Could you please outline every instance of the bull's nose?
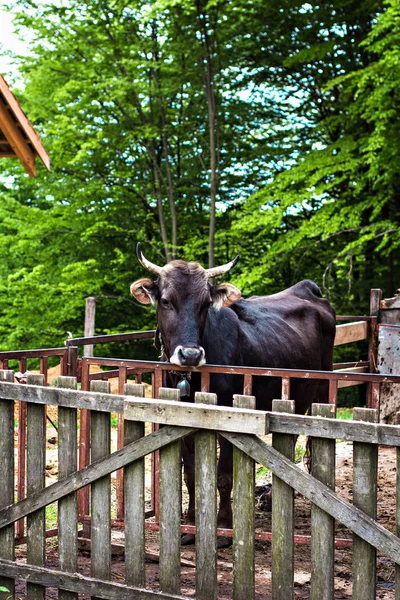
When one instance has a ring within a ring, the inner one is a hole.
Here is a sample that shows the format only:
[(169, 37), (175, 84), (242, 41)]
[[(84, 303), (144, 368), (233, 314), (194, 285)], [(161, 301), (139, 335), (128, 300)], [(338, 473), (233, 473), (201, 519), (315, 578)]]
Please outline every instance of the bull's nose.
[(181, 347), (178, 354), (181, 365), (194, 366), (198, 366), (202, 359), (204, 355), (204, 351), (202, 348), (188, 347)]

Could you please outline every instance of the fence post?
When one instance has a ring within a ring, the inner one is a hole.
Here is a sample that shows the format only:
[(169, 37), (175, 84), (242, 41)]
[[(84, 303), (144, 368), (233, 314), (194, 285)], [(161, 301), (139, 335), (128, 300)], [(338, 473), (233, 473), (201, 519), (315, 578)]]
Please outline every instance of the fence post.
[[(294, 593), (294, 492), (292, 488), (273, 474), (272, 481), (272, 595), (273, 600), (292, 600)], [(272, 436), (272, 447), (294, 462), (295, 436), (277, 433)], [(273, 400), (272, 411), (278, 412), (294, 413), (295, 407), (294, 401), (288, 400)]]
[[(124, 503), (125, 543), (125, 559), (126, 585), (144, 587), (145, 583), (145, 459), (143, 458), (125, 467), (124, 472)], [(144, 436), (144, 422), (125, 420), (124, 425), (124, 444), (126, 445)], [(144, 385), (127, 383), (124, 388), (124, 394), (143, 398), (145, 394)]]
[[(311, 514), (312, 573), (311, 584), (311, 600), (334, 600), (334, 519), (312, 503)], [(335, 487), (335, 441), (321, 438), (312, 438), (311, 447), (312, 475), (334, 491)], [(312, 417), (334, 418), (336, 406), (332, 404), (312, 404)]]
[[(216, 534), (217, 520), (217, 504), (216, 437), (215, 433), (202, 430), (195, 433), (195, 511), (196, 533), (196, 600), (215, 600), (217, 596), (217, 538)], [(199, 403), (217, 405), (217, 394), (197, 392), (195, 396), (195, 402)]]
[[(10, 400), (0, 400), (0, 463), (2, 466), (2, 484), (0, 487), (0, 508), (7, 506), (14, 503), (14, 402)], [(4, 559), (15, 560), (14, 524), (0, 530), (0, 557)], [(5, 600), (10, 596), (14, 599), (14, 580), (6, 577), (0, 577), (0, 586), (7, 588), (9, 592), (0, 592), (0, 599)], [(0, 370), (0, 381), (14, 382), (14, 372), (10, 370)]]
[[(160, 450), (160, 554), (160, 586), (161, 592), (175, 594), (179, 594), (181, 589), (180, 580), (180, 556), (181, 534), (180, 530), (182, 507), (182, 488), (181, 445), (179, 441), (170, 444)], [(159, 398), (163, 400), (180, 401), (180, 391), (177, 389), (159, 388)]]
[[(27, 495), (37, 492), (45, 487), (45, 436), (46, 432), (45, 405), (27, 402)], [(45, 509), (41, 508), (27, 516), (27, 563), (37, 566), (45, 566)], [(35, 584), (27, 583), (27, 600), (45, 600), (45, 587)], [(44, 385), (44, 375), (30, 374), (27, 378), (27, 385)]]
[[(233, 451), (233, 600), (250, 600), (254, 598), (255, 585), (254, 558), (254, 512), (255, 464), (253, 459), (234, 446)], [(256, 409), (256, 401), (255, 396), (233, 395), (233, 406), (237, 408)]]
[[(400, 538), (400, 447), (396, 447), (396, 460), (397, 458), (396, 467), (396, 535)], [(395, 600), (400, 600), (400, 565), (396, 564), (395, 568), (395, 572), (396, 592)]]
[[(122, 469), (116, 472), (116, 514), (117, 520), (124, 520), (124, 472)], [(120, 412), (118, 415), (117, 444), (117, 449), (124, 447), (124, 415)], [(127, 381), (127, 367), (120, 366), (118, 370), (118, 394), (123, 395), (124, 393), (124, 387)]]
[[(95, 328), (96, 299), (96, 297), (87, 297), (85, 304), (85, 310), (84, 333), (84, 337), (90, 337), (94, 336)], [(92, 344), (84, 346), (84, 355), (86, 356), (93, 357), (94, 353), (94, 346), (95, 345)]]
[[(111, 478), (109, 474), (92, 483), (91, 491), (91, 576), (108, 581), (111, 576)], [(90, 423), (91, 429), (91, 463), (110, 454), (111, 445), (110, 426), (110, 413), (92, 410)], [(106, 381), (91, 381), (91, 392), (110, 393), (110, 383)]]
[[(353, 504), (375, 520), (377, 515), (377, 485), (378, 451), (377, 445), (357, 442), (353, 442)], [(375, 600), (376, 596), (376, 549), (372, 546), (357, 536), (353, 534), (353, 600)], [(357, 421), (378, 422), (378, 413), (374, 409), (354, 408), (353, 419)]]
[(380, 304), (382, 297), (382, 293), (381, 289), (371, 289), (370, 294), (370, 316), (374, 318), (369, 324), (369, 351), (368, 358), (370, 362), (370, 367), (369, 371), (373, 373), (377, 372), (377, 322), (379, 318)]
[[(58, 522), (59, 532), (58, 537), (60, 569), (72, 573), (77, 572), (78, 541), (78, 517), (77, 494), (74, 493), (58, 501)], [(59, 481), (77, 470), (77, 409), (59, 406), (58, 411), (58, 475)], [(58, 380), (58, 387), (62, 389), (77, 389), (77, 382), (75, 377), (60, 376)], [(78, 600), (78, 594), (59, 588), (59, 600)]]

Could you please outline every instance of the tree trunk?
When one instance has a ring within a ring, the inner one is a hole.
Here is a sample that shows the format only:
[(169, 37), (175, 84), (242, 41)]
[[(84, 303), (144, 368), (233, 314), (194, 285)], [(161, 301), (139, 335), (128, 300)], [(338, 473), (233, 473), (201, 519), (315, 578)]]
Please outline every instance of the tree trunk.
[(197, 0), (196, 4), (197, 8), (197, 13), (201, 36), (201, 48), (203, 52), (200, 58), (200, 64), (202, 72), (206, 95), (208, 112), (209, 130), (210, 158), (210, 213), (209, 236), (209, 259), (208, 264), (209, 268), (215, 266), (215, 241), (216, 219), (216, 202), (219, 186), (219, 159), (218, 126), (217, 97), (217, 93), (215, 87), (215, 83), (213, 63), (213, 45), (215, 40), (217, 21), (213, 30), (213, 39), (211, 39), (207, 30), (206, 15), (202, 4), (202, 0)]

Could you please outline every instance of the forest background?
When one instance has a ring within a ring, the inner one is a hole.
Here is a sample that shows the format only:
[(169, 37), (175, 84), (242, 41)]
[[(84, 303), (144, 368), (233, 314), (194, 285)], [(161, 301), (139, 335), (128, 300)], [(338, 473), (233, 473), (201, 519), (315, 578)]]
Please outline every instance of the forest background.
[[(129, 284), (144, 273), (134, 254), (137, 240), (149, 259), (161, 265), (174, 256), (197, 260), (205, 266), (225, 262), (240, 253), (240, 262), (228, 277), (245, 295), (274, 293), (304, 278), (315, 279), (340, 314), (368, 314), (370, 288), (381, 287), (388, 298), (400, 287), (400, 16), (399, 1), (339, 0), (306, 3), (293, 0), (130, 0), (79, 0), (53, 1), (15, 0), (12, 5), (16, 30), (31, 39), (28, 56), (14, 58), (21, 77), (13, 88), (51, 156), (52, 171), (39, 168), (37, 179), (30, 179), (14, 160), (0, 160), (0, 350), (62, 345), (69, 331), (75, 337), (83, 334), (85, 297), (97, 297), (96, 334), (154, 328), (156, 315), (129, 296)], [(102, 355), (126, 353), (126, 348), (102, 348)]]

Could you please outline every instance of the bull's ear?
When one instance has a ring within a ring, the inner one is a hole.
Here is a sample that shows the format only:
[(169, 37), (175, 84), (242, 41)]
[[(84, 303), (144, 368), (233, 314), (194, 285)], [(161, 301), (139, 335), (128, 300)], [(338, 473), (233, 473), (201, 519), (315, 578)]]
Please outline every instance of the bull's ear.
[(227, 307), (240, 299), (241, 295), (241, 291), (233, 285), (229, 283), (222, 283), (211, 290), (213, 306), (217, 310), (223, 307)]
[(157, 289), (157, 285), (151, 280), (147, 278), (143, 278), (134, 282), (130, 287), (131, 294), (140, 302), (144, 304), (154, 304), (156, 300)]

